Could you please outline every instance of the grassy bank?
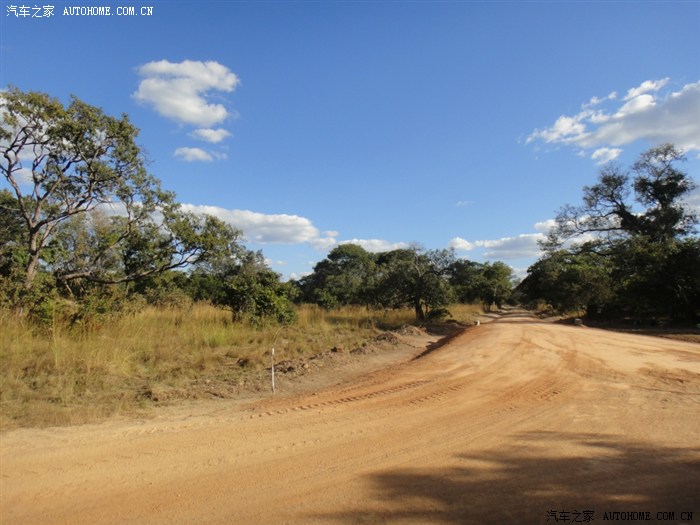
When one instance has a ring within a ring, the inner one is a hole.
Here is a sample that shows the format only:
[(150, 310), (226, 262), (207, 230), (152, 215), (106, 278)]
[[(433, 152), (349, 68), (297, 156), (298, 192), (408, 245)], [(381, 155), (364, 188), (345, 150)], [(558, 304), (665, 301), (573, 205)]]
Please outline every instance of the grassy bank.
[[(57, 325), (42, 330), (7, 312), (0, 312), (0, 428), (73, 424), (94, 421), (115, 415), (133, 413), (157, 404), (179, 399), (235, 396), (240, 390), (266, 387), (270, 348), (275, 347), (277, 361), (310, 356), (337, 347), (352, 349), (385, 330), (413, 322), (413, 314), (410, 310), (375, 311), (351, 307), (329, 312), (314, 306), (298, 307), (298, 321), (291, 326), (262, 328), (232, 322), (229, 313), (205, 304), (196, 304), (190, 309), (148, 308), (136, 314), (114, 320), (88, 330)], [(457, 320), (467, 321), (479, 308), (460, 305), (450, 309)]]

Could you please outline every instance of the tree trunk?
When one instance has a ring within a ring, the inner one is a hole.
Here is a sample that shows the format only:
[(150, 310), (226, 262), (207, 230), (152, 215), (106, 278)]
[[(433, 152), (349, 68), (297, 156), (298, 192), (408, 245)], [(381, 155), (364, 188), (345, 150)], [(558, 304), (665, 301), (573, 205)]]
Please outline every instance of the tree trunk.
[(414, 300), (414, 307), (417, 321), (423, 321), (425, 320), (425, 316), (420, 300), (416, 300), (415, 302)]
[(31, 289), (36, 275), (36, 272), (39, 259), (39, 254), (37, 253), (30, 256), (30, 260), (27, 266), (24, 285), (25, 289), (27, 290)]

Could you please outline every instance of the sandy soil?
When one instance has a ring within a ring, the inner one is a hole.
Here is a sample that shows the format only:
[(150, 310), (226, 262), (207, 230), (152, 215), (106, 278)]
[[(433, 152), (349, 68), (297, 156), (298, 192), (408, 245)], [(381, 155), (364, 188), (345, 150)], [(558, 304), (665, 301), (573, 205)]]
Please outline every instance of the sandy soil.
[(568, 517), (569, 522), (582, 522), (588, 515), (598, 522), (612, 512), (649, 512), (652, 522), (672, 523), (700, 521), (700, 345), (691, 343), (541, 322), (523, 312), (516, 312), (470, 330), (425, 354), (425, 337), (368, 364), (363, 375), (351, 377), (347, 370), (284, 386), (286, 394), (267, 399), (202, 403), (174, 409), (148, 421), (116, 421), (83, 427), (14, 430), (1, 436), (0, 521), (4, 524), (113, 524), (452, 523), (545, 523)]

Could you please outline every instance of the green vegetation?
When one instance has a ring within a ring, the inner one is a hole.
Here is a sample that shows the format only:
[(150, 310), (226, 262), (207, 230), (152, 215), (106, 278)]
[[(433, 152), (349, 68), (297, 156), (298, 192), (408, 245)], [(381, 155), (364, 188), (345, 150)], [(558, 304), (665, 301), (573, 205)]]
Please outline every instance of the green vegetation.
[[(305, 360), (338, 347), (349, 351), (366, 343), (384, 330), (398, 328), (411, 321), (414, 315), (411, 309), (381, 311), (349, 306), (330, 311), (313, 305), (295, 307), (295, 323), (291, 325), (262, 327), (242, 321), (233, 321), (227, 312), (211, 305), (196, 303), (183, 307), (148, 306), (135, 313), (86, 327), (54, 321), (48, 330), (38, 330), (35, 324), (7, 310), (0, 310), (0, 429), (22, 426), (75, 424), (120, 414), (129, 414), (178, 399), (235, 397), (241, 390), (267, 389), (269, 384), (268, 371), (271, 347), (275, 348), (277, 362)], [(481, 309), (467, 305), (457, 305), (452, 309), (455, 319), (468, 323)]]
[(528, 270), (528, 275), (513, 294), (513, 271), (501, 262), (483, 264), (456, 258), (452, 250), (425, 250), (414, 247), (372, 254), (356, 244), (338, 245), (300, 281), (285, 282), (265, 264), (263, 254), (246, 249), (239, 241), (242, 233), (214, 217), (184, 212), (172, 193), (162, 190), (159, 181), (146, 172), (143, 153), (135, 142), (138, 132), (123, 115), (119, 120), (74, 98), (67, 107), (42, 93), (23, 93), (13, 88), (0, 94), (0, 169), (9, 189), (0, 189), (0, 403), (3, 426), (89, 421), (172, 398), (226, 396), (261, 385), (273, 345), (280, 360), (304, 359), (335, 347), (354, 348), (380, 332), (412, 321), (426, 322), (447, 317), (469, 322), (476, 310), (516, 299), (532, 304), (545, 303), (560, 311), (583, 311), (590, 316), (697, 321), (700, 310), (700, 242), (695, 234), (697, 219), (682, 202), (694, 186), (691, 179), (677, 167), (684, 157), (669, 144), (647, 151), (632, 167), (633, 175), (612, 164), (602, 170), (598, 184), (584, 188), (584, 205), (563, 207), (544, 249), (544, 256)]
[[(0, 93), (0, 168), (7, 186), (0, 190), (0, 403), (3, 426), (64, 423), (88, 421), (172, 398), (230, 396), (242, 388), (259, 388), (266, 372), (270, 349), (275, 345), (278, 359), (306, 358), (334, 347), (358, 347), (384, 329), (396, 328), (412, 320), (447, 315), (445, 308), (453, 298), (454, 255), (448, 251), (401, 250), (371, 255), (358, 246), (340, 245), (302, 282), (285, 282), (265, 264), (263, 254), (246, 249), (240, 242), (241, 232), (213, 217), (187, 213), (146, 169), (144, 154), (136, 142), (138, 131), (125, 116), (116, 119), (74, 97), (66, 107), (48, 95), (11, 89)], [(469, 305), (451, 307), (453, 318), (468, 320), (474, 311)]]
[(511, 268), (501, 262), (483, 264), (457, 259), (452, 250), (436, 250), (424, 251), (418, 248), (399, 249), (387, 252), (369, 253), (359, 245), (345, 244), (334, 248), (326, 258), (318, 263), (311, 274), (299, 282), (300, 300), (317, 304), (329, 309), (342, 305), (362, 305), (375, 308), (413, 308), (418, 321), (445, 315), (445, 307), (456, 302), (463, 303), (483, 303), (487, 308), (494, 303), (499, 306), (509, 298), (512, 290), (513, 278)]
[(0, 306), (45, 327), (65, 324), (85, 329), (121, 314), (135, 313), (145, 305), (184, 306), (201, 300), (229, 311), (233, 320), (260, 326), (294, 323), (293, 302), (317, 304), (329, 309), (347, 305), (359, 305), (374, 309), (412, 307), (418, 320), (446, 314), (445, 307), (456, 299), (499, 303), (510, 294), (510, 270), (504, 265), (472, 265), (480, 279), (478, 287), (470, 282), (451, 250), (424, 251), (414, 248), (371, 255), (359, 246), (343, 245), (336, 248), (300, 283), (282, 283), (278, 274), (268, 268), (261, 253), (252, 252), (239, 243), (242, 233), (214, 217), (184, 212), (172, 193), (161, 189), (159, 181), (146, 172), (143, 152), (136, 144), (138, 132), (125, 115), (117, 119), (75, 98), (66, 107), (46, 94), (20, 91), (12, 88), (0, 94), (0, 168), (9, 189), (0, 189)]
[(682, 201), (694, 187), (692, 179), (677, 167), (685, 158), (672, 145), (666, 144), (643, 153), (629, 173), (613, 163), (602, 169), (597, 184), (584, 188), (584, 204), (578, 207), (566, 206), (558, 213), (555, 227), (544, 247), (545, 255), (528, 270), (528, 275), (518, 288), (518, 295), (530, 303), (545, 302), (560, 311), (582, 311), (591, 317), (610, 319), (630, 318), (638, 320), (697, 322), (700, 315), (700, 239), (694, 234), (698, 218)]

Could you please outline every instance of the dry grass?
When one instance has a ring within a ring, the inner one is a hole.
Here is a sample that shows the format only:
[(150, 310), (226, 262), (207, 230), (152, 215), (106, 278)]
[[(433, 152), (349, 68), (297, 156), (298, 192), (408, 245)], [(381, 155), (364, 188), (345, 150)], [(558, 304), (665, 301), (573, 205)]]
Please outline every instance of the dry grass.
[(384, 330), (395, 328), (413, 321), (413, 312), (406, 310), (380, 312), (350, 307), (330, 312), (314, 306), (299, 306), (297, 323), (286, 327), (259, 328), (232, 322), (228, 313), (206, 304), (196, 304), (190, 309), (148, 308), (134, 315), (117, 319), (88, 331), (57, 324), (42, 333), (25, 320), (0, 310), (0, 429), (27, 426), (61, 425), (88, 422), (124, 413), (132, 413), (172, 399), (207, 397), (231, 397), (242, 389), (262, 388), (265, 383), (270, 349), (275, 347), (277, 360), (292, 359), (323, 352), (335, 346), (351, 349)]

